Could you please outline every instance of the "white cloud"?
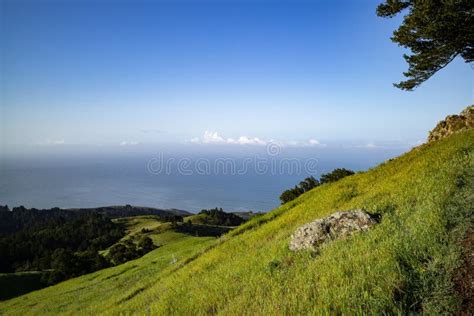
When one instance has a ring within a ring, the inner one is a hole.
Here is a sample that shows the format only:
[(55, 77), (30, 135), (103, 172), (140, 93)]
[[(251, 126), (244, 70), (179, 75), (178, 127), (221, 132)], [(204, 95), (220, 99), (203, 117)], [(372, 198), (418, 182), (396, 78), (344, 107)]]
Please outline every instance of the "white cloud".
[(265, 145), (268, 143), (262, 140), (257, 137), (250, 138), (246, 136), (241, 136), (236, 140), (229, 138), (225, 141), (230, 144), (249, 145)]
[(61, 145), (65, 144), (65, 143), (64, 139), (60, 139), (62, 140), (52, 140), (50, 143), (54, 145)]
[(202, 141), (204, 143), (226, 143), (226, 140), (217, 133), (218, 132), (213, 132), (205, 131), (204, 134)]
[(290, 141), (286, 141), (278, 142), (283, 146), (292, 146), (299, 147), (304, 143), (299, 142), (295, 140), (288, 140)]
[(190, 143), (198, 144), (202, 143), (203, 144), (223, 144), (246, 145), (266, 145), (268, 142), (264, 141), (257, 137), (253, 137), (241, 136), (237, 139), (231, 138), (225, 138), (220, 135), (216, 132), (205, 131), (202, 138), (195, 137), (189, 140)]
[(346, 148), (361, 148), (370, 149), (379, 148), (381, 147), (372, 142), (367, 142), (369, 143), (348, 144), (343, 144), (343, 147)]
[(282, 146), (307, 147), (326, 147), (326, 144), (321, 144), (318, 140), (314, 139), (310, 139), (307, 141), (296, 141), (292, 140), (288, 141), (279, 141), (273, 140), (267, 141), (257, 137), (240, 136), (237, 138), (226, 138), (220, 135), (216, 132), (205, 131), (202, 138), (196, 137), (192, 138), (187, 142), (195, 144), (219, 144), (242, 145), (266, 145), (272, 143)]
[(309, 146), (318, 147), (326, 147), (327, 145), (328, 144), (324, 144), (319, 141), (315, 139), (310, 139), (308, 142)]
[(124, 146), (137, 145), (140, 143), (136, 141), (122, 141), (121, 143), (120, 141), (120, 146)]
[(283, 141), (273, 141), (276, 143), (280, 145), (280, 146), (297, 147), (326, 147), (327, 145), (322, 143), (315, 139), (310, 139), (306, 141), (297, 141), (293, 140)]
[(201, 143), (200, 139), (197, 137), (195, 137), (191, 139), (190, 140), (189, 142), (196, 144), (197, 144)]
[(63, 139), (57, 139), (55, 140), (49, 139), (46, 140), (42, 142), (39, 142), (38, 145), (55, 146), (59, 145), (63, 145), (65, 144), (65, 140)]

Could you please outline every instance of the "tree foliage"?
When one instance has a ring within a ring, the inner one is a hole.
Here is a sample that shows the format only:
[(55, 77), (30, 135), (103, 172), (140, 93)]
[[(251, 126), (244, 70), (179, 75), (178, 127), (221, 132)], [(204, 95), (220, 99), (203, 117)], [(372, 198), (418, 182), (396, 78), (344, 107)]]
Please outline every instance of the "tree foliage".
[(58, 208), (44, 209), (39, 210), (34, 208), (28, 209), (22, 206), (14, 207), (11, 212), (8, 206), (0, 206), (0, 236), (5, 235), (19, 231), (25, 228), (38, 228), (47, 225), (53, 221), (58, 223), (62, 223), (87, 214), (100, 214), (109, 219), (143, 215), (152, 215), (156, 217), (161, 221), (165, 222), (176, 221), (182, 221), (182, 216), (172, 212), (164, 210), (145, 207), (138, 207), (127, 205), (125, 206), (112, 206), (92, 208), (76, 209), (62, 209)]
[(0, 272), (32, 271), (48, 271), (46, 283), (51, 284), (100, 269), (109, 266), (108, 262), (98, 254), (99, 250), (107, 248), (124, 236), (124, 230), (102, 214), (76, 212), (56, 209), (44, 210), (27, 209), (19, 206), (11, 211), (4, 209), (0, 213), (2, 224), (0, 234)]
[(43, 281), (48, 284), (54, 284), (67, 279), (85, 274), (105, 268), (110, 266), (109, 262), (95, 251), (90, 250), (83, 252), (74, 252), (68, 249), (58, 248), (54, 250), (51, 256), (51, 271), (43, 276)]
[(203, 208), (199, 214), (205, 215), (201, 220), (203, 224), (211, 225), (232, 226), (237, 226), (246, 221), (243, 218), (232, 213), (228, 213), (224, 212), (222, 208), (216, 208), (208, 210)]
[(284, 191), (280, 196), (280, 200), (282, 204), (284, 204), (296, 198), (300, 195), (320, 185), (320, 181), (319, 181), (312, 176), (307, 178), (302, 181), (298, 185), (291, 189)]
[(337, 168), (330, 172), (331, 173), (324, 174), (321, 176), (320, 181), (321, 184), (329, 183), (337, 181), (347, 176), (353, 175), (354, 171), (343, 168)]
[(285, 190), (280, 196), (281, 205), (282, 204), (284, 204), (290, 201), (296, 199), (300, 194), (296, 187), (293, 189)]
[(427, 80), (458, 56), (462, 57), (467, 63), (474, 61), (474, 0), (387, 0), (377, 7), (377, 15), (386, 18), (391, 18), (404, 11), (408, 11), (398, 29), (394, 31), (392, 41), (397, 43), (401, 46), (411, 50), (411, 55), (403, 54), (410, 68), (403, 75), (409, 79), (393, 85), (404, 90), (412, 90)]
[[(135, 242), (130, 240), (114, 245), (126, 234), (123, 225), (112, 222), (111, 218), (123, 215), (152, 214), (162, 221), (182, 221), (182, 216), (156, 209), (133, 207), (128, 205), (124, 207), (103, 207), (99, 208), (67, 210), (56, 208), (39, 210), (35, 209), (28, 209), (22, 206), (11, 209), (7, 206), (0, 206), (0, 273), (6, 273), (28, 271), (43, 271), (42, 284), (53, 284), (74, 277), (140, 257), (156, 248), (150, 238), (145, 236)], [(104, 258), (98, 251), (111, 247), (108, 258)], [(145, 229), (142, 234), (150, 232)]]
[(344, 168), (338, 168), (328, 173), (321, 176), (320, 180), (315, 179), (313, 176), (309, 177), (302, 181), (298, 185), (291, 189), (285, 190), (280, 196), (281, 205), (295, 199), (302, 194), (320, 185), (337, 181), (347, 176), (354, 174), (353, 170), (349, 170)]
[(136, 259), (157, 248), (149, 237), (143, 236), (136, 244), (132, 239), (128, 239), (120, 243), (116, 244), (110, 248), (107, 257), (112, 263), (116, 265), (124, 263), (128, 261)]

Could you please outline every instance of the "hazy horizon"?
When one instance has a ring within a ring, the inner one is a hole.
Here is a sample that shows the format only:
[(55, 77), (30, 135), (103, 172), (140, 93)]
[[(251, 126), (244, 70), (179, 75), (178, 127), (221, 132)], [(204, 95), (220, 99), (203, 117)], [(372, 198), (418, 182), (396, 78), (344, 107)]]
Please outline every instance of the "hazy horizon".
[[(357, 171), (366, 169), (406, 151), (406, 148), (382, 147), (295, 147), (247, 146), (245, 152), (238, 148), (220, 145), (205, 151), (190, 150), (187, 145), (172, 150), (167, 147), (155, 151), (145, 150), (140, 152), (136, 150), (109, 151), (81, 152), (46, 152), (29, 155), (4, 156), (2, 160), (2, 176), (0, 180), (0, 205), (7, 204), (11, 207), (20, 206), (39, 208), (59, 207), (64, 208), (93, 207), (128, 204), (161, 208), (176, 208), (196, 212), (204, 208), (221, 207), (228, 211), (269, 211), (279, 205), (279, 196), (285, 189), (293, 187), (307, 176), (314, 176), (318, 178), (324, 173), (342, 167)], [(217, 150), (224, 147), (229, 147), (227, 151)]]

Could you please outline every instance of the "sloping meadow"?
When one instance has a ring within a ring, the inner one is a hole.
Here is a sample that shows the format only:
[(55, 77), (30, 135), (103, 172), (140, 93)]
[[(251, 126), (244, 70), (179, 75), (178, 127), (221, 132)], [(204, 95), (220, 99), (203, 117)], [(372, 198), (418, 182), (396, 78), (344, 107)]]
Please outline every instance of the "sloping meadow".
[[(127, 289), (110, 289), (107, 294), (107, 308), (99, 302), (74, 304), (72, 296), (62, 296), (67, 287), (62, 284), (0, 304), (0, 313), (30, 313), (34, 314), (64, 312), (73, 314), (97, 312), (114, 314), (125, 313), (150, 313), (154, 315), (187, 314), (216, 314), (237, 315), (310, 313), (314, 314), (395, 313), (454, 313), (459, 305), (459, 299), (453, 289), (452, 276), (460, 261), (461, 249), (458, 242), (472, 221), (473, 163), (474, 131), (469, 130), (432, 143), (423, 145), (398, 158), (386, 162), (375, 168), (314, 189), (273, 211), (253, 219), (210, 244), (202, 251), (189, 255), (188, 259), (156, 276), (147, 273), (139, 292), (126, 296)], [(368, 212), (381, 215), (381, 222), (371, 229), (328, 244), (317, 253), (309, 251), (291, 252), (288, 247), (291, 235), (299, 226), (337, 211), (364, 209)], [(83, 290), (74, 287), (75, 283), (71, 279), (69, 289), (74, 291), (79, 298), (87, 290), (82, 281)], [(159, 249), (147, 255), (152, 257)]]

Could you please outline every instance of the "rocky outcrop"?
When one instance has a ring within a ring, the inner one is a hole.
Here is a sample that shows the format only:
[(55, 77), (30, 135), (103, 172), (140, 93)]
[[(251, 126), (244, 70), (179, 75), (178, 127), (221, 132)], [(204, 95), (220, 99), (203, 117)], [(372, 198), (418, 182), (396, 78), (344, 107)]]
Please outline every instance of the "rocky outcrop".
[(472, 128), (474, 127), (474, 105), (469, 106), (460, 113), (460, 115), (450, 115), (446, 117), (443, 121), (439, 122), (435, 128), (430, 132), (428, 138), (428, 142), (436, 141), (437, 140), (448, 136), (459, 131)]
[(315, 251), (323, 245), (331, 241), (348, 236), (359, 231), (366, 231), (375, 224), (377, 223), (376, 219), (366, 212), (362, 210), (351, 210), (353, 211), (337, 212), (325, 218), (319, 219), (299, 227), (292, 236), (289, 247), (291, 251), (304, 250), (306, 249)]

